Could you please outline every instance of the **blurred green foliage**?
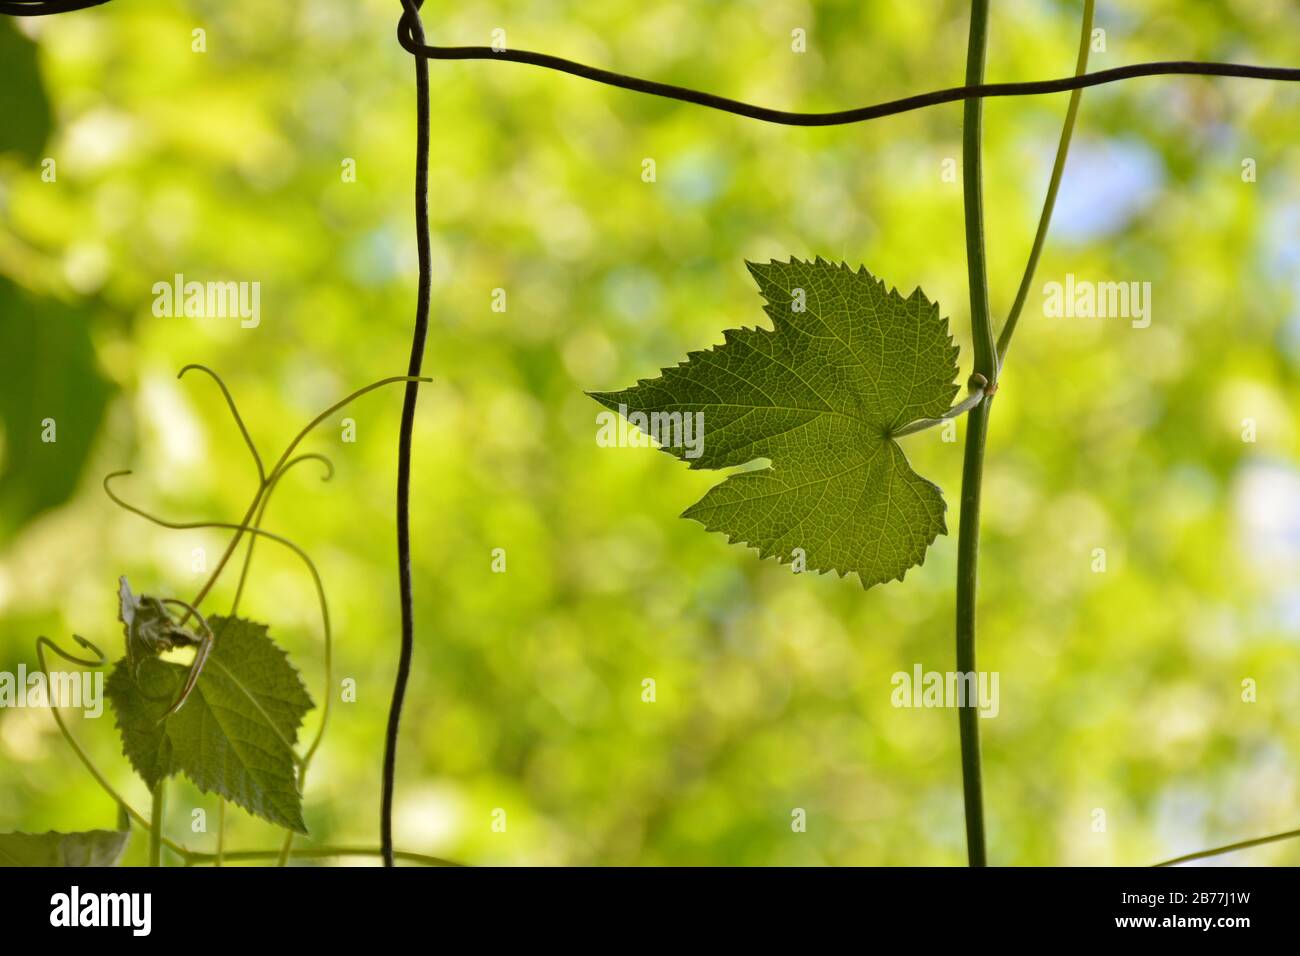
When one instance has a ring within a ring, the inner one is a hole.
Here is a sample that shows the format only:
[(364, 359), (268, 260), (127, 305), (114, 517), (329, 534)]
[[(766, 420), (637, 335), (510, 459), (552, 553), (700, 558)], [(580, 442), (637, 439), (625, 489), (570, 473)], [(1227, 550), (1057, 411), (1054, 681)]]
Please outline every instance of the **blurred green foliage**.
[(0, 31), (0, 60), (4, 65), (4, 84), (0, 86), (0, 114), (6, 119), (0, 130), (0, 150), (17, 153), (30, 163), (38, 159), (50, 129), (51, 119), (48, 97), (39, 70), (36, 45), (7, 23)]
[(9, 532), (47, 508), (61, 504), (73, 493), (103, 417), (110, 389), (99, 370), (92, 340), (89, 311), (27, 294), (0, 275), (0, 345), (0, 423), (7, 438), (0, 470), (0, 527)]
[[(951, 864), (965, 861), (955, 713), (891, 707), (892, 673), (951, 668), (955, 540), (943, 536), (908, 580), (863, 592), (852, 580), (794, 575), (676, 517), (716, 481), (650, 450), (598, 448), (591, 390), (624, 386), (754, 320), (758, 303), (741, 260), (817, 255), (864, 264), (906, 294), (919, 284), (951, 319), (970, 370), (960, 182), (944, 178), (944, 160), (960, 156), (959, 105), (834, 130), (781, 129), (510, 64), (433, 63), (433, 318), (413, 469), (417, 654), (402, 743), (396, 824), (401, 847), (482, 864)], [(980, 667), (1001, 673), (1000, 716), (982, 723), (991, 860), (1001, 864), (1134, 864), (1297, 825), (1300, 805), (1295, 703), (1300, 693), (1300, 507), (1296, 394), (1300, 355), (1300, 186), (1292, 130), (1300, 126), (1300, 90), (1250, 81), (1155, 78), (1086, 91), (1056, 222), (992, 413), (980, 582)], [(23, 291), (3, 292), (3, 516), (23, 524), (0, 544), (0, 670), (34, 666), (33, 638), (79, 633), (120, 654), (113, 598), (119, 573), (153, 592), (191, 597), (225, 540), (217, 533), (163, 531), (113, 507), (98, 486), (104, 472), (131, 467), (121, 493), (171, 518), (239, 520), (257, 478), (217, 391), (177, 369), (198, 360), (226, 376), (265, 455), (274, 455), (304, 421), (356, 386), (404, 370), (414, 303), (412, 62), (394, 40), (398, 3), (193, 1), (118, 5), (21, 24), (34, 49), (0, 25), (0, 51), (35, 49), (44, 95), (23, 78), (27, 54), (0, 53), (0, 273)], [(591, 4), (495, 0), (427, 11), (426, 30), (437, 42), (484, 43), (501, 26), (509, 43), (776, 106), (838, 109), (960, 82), (967, 26), (964, 4), (778, 0)], [(332, 483), (295, 469), (268, 513), (268, 528), (298, 540), (320, 563), (336, 623), (335, 677), (356, 681), (356, 703), (337, 703), (304, 802), (313, 842), (376, 843), (381, 742), (398, 641), (393, 505), (398, 390), (379, 390), (327, 423), (307, 445), (337, 463)], [(1091, 54), (1092, 69), (1161, 58), (1293, 63), (1300, 11), (1283, 0), (1100, 4), (1107, 50)], [(1032, 236), (1067, 96), (987, 104), (985, 187), (993, 309), (1006, 315)], [(0, 710), (0, 831), (109, 827), (115, 812), (40, 709)], [(997, 5), (990, 40), (989, 79), (1059, 77), (1073, 68), (1080, 3), (1018, 0)], [(320, 699), (321, 647), (314, 591), (291, 553), (260, 545), (241, 612), (269, 624)], [(1044, 318), (1038, 289), (1065, 276), (1153, 283), (1153, 322)], [(151, 286), (174, 277), (262, 283), (262, 322), (154, 317)], [(903, 440), (916, 469), (945, 488), (953, 520), (962, 446), (934, 429)], [(138, 808), (149, 802), (120, 753), (111, 719), (71, 718), (76, 734)], [(216, 800), (176, 783), (168, 835), (201, 850), (214, 844)], [(228, 847), (272, 847), (278, 833), (232, 809)], [(1237, 854), (1229, 862), (1296, 862), (1297, 847), (1284, 844)], [(208, 601), (224, 613), (236, 583), (230, 574)], [(45, 416), (59, 419), (57, 444), (37, 444)], [(808, 52), (790, 51), (794, 28), (807, 30)], [(492, 549), (506, 549), (507, 573), (492, 573)], [(807, 810), (807, 833), (791, 832), (793, 809)], [(492, 312), (493, 289), (507, 289), (507, 311)]]

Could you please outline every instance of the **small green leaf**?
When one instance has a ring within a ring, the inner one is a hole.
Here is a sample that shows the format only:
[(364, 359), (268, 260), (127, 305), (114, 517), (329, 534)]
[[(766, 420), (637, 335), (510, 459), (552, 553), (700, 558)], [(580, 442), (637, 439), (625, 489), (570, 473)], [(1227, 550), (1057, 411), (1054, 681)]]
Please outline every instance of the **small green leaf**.
[[(698, 468), (721, 469), (769, 458), (772, 466), (733, 475), (682, 514), (786, 564), (802, 548), (809, 570), (857, 574), (864, 588), (896, 578), (921, 562), (937, 534), (946, 533), (941, 489), (913, 472), (892, 433), (910, 421), (942, 415), (956, 396), (957, 350), (937, 307), (917, 289), (906, 300), (863, 268), (856, 271), (820, 260), (747, 264), (759, 287), (774, 328), (726, 330), (723, 345), (689, 354), (687, 361), (633, 387), (591, 396), (649, 429), (664, 450)], [(693, 447), (666, 427), (679, 412), (703, 423), (702, 448)]]
[(75, 833), (46, 832), (42, 834), (10, 833), (0, 834), (0, 866), (11, 867), (110, 867), (117, 864), (124, 852), (130, 837), (130, 831), (95, 830)]
[(303, 718), (314, 705), (288, 656), (267, 636), (267, 627), (244, 619), (215, 616), (207, 619), (215, 636), (214, 648), (189, 699), (179, 711), (161, 721), (185, 681), (189, 668), (152, 656), (134, 665), (126, 657), (117, 663), (105, 687), (115, 712), (125, 755), (149, 787), (180, 771), (204, 792), (212, 791), (271, 823), (305, 833), (293, 750)]

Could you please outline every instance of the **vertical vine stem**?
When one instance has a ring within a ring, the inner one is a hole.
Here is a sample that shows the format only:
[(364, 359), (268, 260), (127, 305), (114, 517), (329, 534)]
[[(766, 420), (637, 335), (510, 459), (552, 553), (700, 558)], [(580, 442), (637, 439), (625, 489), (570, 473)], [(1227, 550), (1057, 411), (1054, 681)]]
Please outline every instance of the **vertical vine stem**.
[[(979, 512), (984, 451), (992, 394), (997, 388), (998, 363), (988, 302), (983, 220), (981, 155), (982, 99), (965, 100), (963, 130), (963, 186), (968, 274), (975, 372), (988, 381), (984, 397), (968, 414), (961, 493), (956, 600), (956, 668), (959, 673), (976, 672), (975, 637)], [(965, 701), (958, 710), (964, 806), (969, 865), (987, 865), (984, 826), (977, 701)], [(967, 86), (983, 83), (988, 21), (988, 0), (972, 0), (966, 75)]]
[[(408, 382), (405, 393), (399, 437), (396, 514), (401, 622), (400, 653), (386, 730), (381, 803), (381, 848), (384, 866), (394, 866), (392, 820), (397, 749), (402, 708), (411, 669), (414, 640), (413, 601), (411, 571), (409, 510), (411, 445), (419, 382)], [(416, 79), (417, 133), (414, 202), (419, 278), (415, 322), (407, 375), (416, 377), (420, 375), (428, 326), (431, 283), (431, 260), (428, 207), (428, 166), (430, 135), (430, 99), (428, 60), (422, 52), (414, 55)], [(423, 0), (401, 0), (404, 12), (403, 19), (417, 43), (423, 46), (424, 34), (418, 11)]]
[(164, 778), (156, 784), (152, 791), (152, 799), (150, 823), (149, 866), (159, 868), (162, 864), (162, 833), (165, 810), (165, 794), (166, 782)]

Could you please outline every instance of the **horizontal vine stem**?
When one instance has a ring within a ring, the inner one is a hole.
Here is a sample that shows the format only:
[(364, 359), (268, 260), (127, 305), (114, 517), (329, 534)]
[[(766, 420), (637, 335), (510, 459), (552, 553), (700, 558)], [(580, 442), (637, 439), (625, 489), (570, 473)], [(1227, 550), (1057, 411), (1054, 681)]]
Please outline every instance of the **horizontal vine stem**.
[[(1077, 90), (1141, 77), (1169, 75), (1219, 76), (1300, 82), (1300, 68), (1274, 67), (1211, 61), (1157, 61), (1127, 65), (1083, 75), (1044, 80), (1006, 83), (987, 83), (947, 88), (856, 108), (826, 112), (804, 112), (773, 109), (682, 86), (650, 80), (584, 64), (563, 57), (526, 50), (496, 49), (486, 46), (441, 46), (425, 44), (416, 34), (416, 20), (412, 10), (405, 8), (397, 29), (398, 42), (411, 54), (435, 60), (497, 60), (536, 66), (634, 92), (686, 102), (764, 122), (808, 127), (852, 124), (966, 99), (1038, 95)], [(68, 12), (106, 4), (110, 0), (0, 0), (0, 14), (27, 17)]]
[(787, 126), (814, 127), (854, 124), (952, 102), (976, 99), (1049, 94), (1076, 90), (1147, 76), (1176, 75), (1223, 76), (1300, 82), (1300, 68), (1272, 67), (1209, 61), (1159, 61), (1133, 64), (1081, 75), (1034, 81), (1002, 83), (981, 83), (942, 89), (857, 108), (825, 112), (787, 111), (760, 106), (699, 90), (641, 78), (591, 66), (554, 55), (525, 50), (497, 50), (484, 46), (440, 46), (418, 43), (412, 36), (411, 25), (404, 15), (398, 27), (399, 43), (410, 53), (438, 60), (496, 60), (537, 66), (638, 93), (681, 101), (764, 122)]

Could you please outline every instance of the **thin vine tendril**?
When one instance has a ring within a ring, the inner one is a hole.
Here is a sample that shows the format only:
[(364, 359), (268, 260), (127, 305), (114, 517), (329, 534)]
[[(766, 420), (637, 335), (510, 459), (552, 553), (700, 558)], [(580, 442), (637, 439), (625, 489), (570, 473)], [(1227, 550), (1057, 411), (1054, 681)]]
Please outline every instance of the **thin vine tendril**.
[(1229, 844), (1190, 853), (1154, 864), (1156, 868), (1176, 866), (1180, 864), (1253, 847), (1293, 839), (1300, 838), (1300, 829), (1292, 830), (1236, 842)]
[[(275, 487), (286, 472), (299, 463), (309, 460), (318, 460), (326, 466), (326, 473), (321, 477), (321, 481), (331, 481), (335, 472), (332, 460), (320, 453), (306, 453), (292, 459), (281, 468), (273, 480), (268, 486), (252, 525), (254, 529), (260, 528)], [(252, 536), (248, 543), (230, 613), (232, 617), (236, 615), (245, 587), (257, 536)]]
[[(119, 496), (112, 486), (113, 480), (133, 474), (128, 470), (109, 473), (102, 482), (105, 493), (118, 506), (161, 527), (180, 530), (211, 528), (229, 529), (235, 532), (222, 558), (193, 603), (170, 598), (166, 601), (185, 608), (188, 616), (197, 616), (211, 638), (211, 632), (197, 609), (197, 604), (216, 582), (243, 535), (247, 532), (249, 539), (230, 615), (236, 614), (246, 584), (255, 543), (260, 536), (277, 541), (297, 554), (309, 571), (317, 594), (322, 624), (324, 652), (324, 683), (320, 722), (314, 737), (302, 756), (290, 749), (297, 765), (299, 788), (305, 789), (308, 769), (327, 729), (332, 701), (333, 644), (331, 623), (323, 581), (314, 562), (303, 548), (288, 538), (265, 530), (261, 526), (272, 495), (286, 473), (303, 461), (320, 461), (326, 468), (321, 480), (329, 480), (334, 474), (333, 462), (322, 454), (311, 452), (293, 456), (294, 451), (307, 434), (333, 414), (363, 394), (387, 384), (402, 381), (412, 384), (420, 379), (409, 376), (390, 377), (356, 390), (321, 412), (296, 434), (268, 474), (232, 395), (220, 376), (209, 367), (193, 364), (182, 369), (180, 375), (191, 369), (199, 369), (214, 379), (226, 400), (228, 408), (253, 456), (259, 472), (258, 489), (242, 521), (238, 523), (221, 521), (172, 521), (152, 513)], [(289, 830), (276, 857), (281, 867), (296, 855), (293, 850), (294, 834)], [(224, 800), (219, 821), (217, 863), (224, 859)], [(197, 678), (197, 669), (203, 662), (196, 656), (196, 667), (172, 712), (184, 700)], [(184, 857), (188, 866), (193, 857)], [(204, 647), (211, 649), (211, 640)]]
[(265, 483), (266, 477), (262, 460), (254, 442), (244, 422), (232, 395), (221, 377), (208, 366), (196, 363), (192, 363), (183, 367), (178, 373), (177, 378), (182, 379), (188, 371), (197, 370), (204, 372), (216, 382), (226, 401), (230, 412), (254, 460), (258, 472), (259, 482)]
[(215, 643), (215, 636), (207, 620), (196, 608), (181, 599), (164, 597), (160, 599), (163, 605), (171, 604), (185, 609), (188, 615), (195, 617), (205, 633), (198, 646), (186, 680), (176, 700), (166, 712), (159, 719), (159, 724), (180, 710), (194, 689)]
[[(997, 351), (999, 366), (1004, 362), (1022, 311), (1029, 294), (1040, 256), (1044, 247), (1071, 142), (1082, 95), (1082, 89), (1072, 91), (1058, 143), (1057, 151), (1031, 249), (1017, 293), (997, 340)], [(1085, 75), (1089, 57), (1095, 4), (1095, 0), (1085, 0), (1076, 65), (1076, 76)]]
[(296, 434), (272, 468), (267, 478), (263, 481), (242, 520), (231, 526), (237, 530), (213, 571), (191, 604), (199, 606), (219, 577), (239, 543), (245, 530), (249, 527), (268, 485), (285, 465), (302, 440), (316, 427), (336, 412), (364, 394), (386, 385), (398, 382), (431, 381), (430, 379), (410, 376), (390, 376), (356, 390), (322, 411)]

